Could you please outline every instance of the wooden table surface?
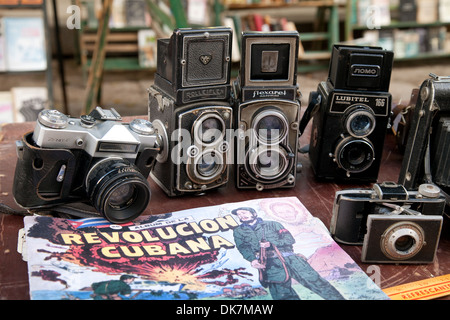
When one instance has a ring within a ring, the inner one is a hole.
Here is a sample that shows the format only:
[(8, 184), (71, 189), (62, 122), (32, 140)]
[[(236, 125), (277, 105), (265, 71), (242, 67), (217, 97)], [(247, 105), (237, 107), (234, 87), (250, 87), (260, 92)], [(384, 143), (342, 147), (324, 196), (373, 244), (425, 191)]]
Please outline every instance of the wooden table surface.
[[(202, 196), (185, 196), (174, 198), (168, 198), (157, 185), (149, 178), (152, 191), (152, 199), (144, 215), (158, 214), (205, 206), (209, 206), (258, 198), (296, 196), (302, 202), (312, 215), (319, 218), (329, 228), (335, 192), (339, 190), (358, 187), (370, 188), (370, 185), (339, 184), (331, 182), (318, 182), (314, 178), (307, 155), (301, 155), (299, 159), (303, 166), (302, 172), (297, 175), (297, 180), (295, 188), (263, 191), (242, 191), (235, 188), (233, 175), (231, 175), (231, 182), (226, 186)], [(373, 265), (361, 263), (361, 246), (340, 245), (362, 269), (371, 277), (379, 277), (381, 288), (385, 288), (441, 275), (450, 274), (450, 233), (447, 218), (445, 220), (435, 263), (418, 265), (397, 265), (393, 264)], [(27, 266), (17, 251), (18, 232), (23, 226), (23, 217), (12, 215), (0, 214), (0, 299), (10, 299), (18, 300), (29, 299), (29, 290)], [(12, 189), (16, 159), (15, 141), (20, 139), (23, 134), (34, 129), (35, 122), (17, 124), (5, 124), (0, 132), (0, 202), (14, 208), (19, 209), (13, 198)], [(402, 160), (402, 154), (397, 150), (393, 135), (387, 135), (378, 182), (389, 181), (397, 182)], [(309, 131), (308, 127), (300, 140), (303, 145), (308, 143)], [(380, 270), (379, 275), (374, 274), (374, 270)]]

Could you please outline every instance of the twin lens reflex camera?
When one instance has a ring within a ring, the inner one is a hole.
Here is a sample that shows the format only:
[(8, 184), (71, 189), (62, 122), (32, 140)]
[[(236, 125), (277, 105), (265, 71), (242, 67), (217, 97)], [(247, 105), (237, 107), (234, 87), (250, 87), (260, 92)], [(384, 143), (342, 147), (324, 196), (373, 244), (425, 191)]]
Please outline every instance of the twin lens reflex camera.
[(149, 119), (155, 127), (166, 132), (163, 138), (166, 150), (158, 157), (150, 176), (163, 189), (168, 196), (176, 196), (186, 194), (200, 193), (223, 186), (228, 182), (230, 166), (230, 137), (226, 134), (232, 128), (233, 112), (230, 103), (230, 80), (232, 33), (231, 28), (216, 27), (201, 29), (175, 29), (170, 39), (157, 39), (157, 70), (154, 83), (149, 89)]
[(235, 99), (235, 113), (237, 134), (235, 152), (236, 184), (237, 188), (261, 190), (275, 188), (287, 188), (294, 187), (296, 181), (300, 109), (299, 94), (297, 82), (297, 68), (299, 41), (299, 32), (278, 31), (269, 33), (253, 32), (243, 32), (242, 37), (242, 52), (240, 74), (233, 87), (233, 95)]
[(314, 111), (306, 112), (304, 117), (309, 114), (313, 117), (309, 154), (312, 166), (316, 177), (323, 179), (331, 179), (362, 182), (373, 182), (377, 180), (382, 154), (385, 137), (388, 126), (391, 109), (391, 94), (388, 92), (393, 61), (393, 52), (376, 47), (362, 47), (335, 45), (332, 51), (328, 80), (320, 83), (316, 92), (311, 93), (309, 109), (314, 107)]

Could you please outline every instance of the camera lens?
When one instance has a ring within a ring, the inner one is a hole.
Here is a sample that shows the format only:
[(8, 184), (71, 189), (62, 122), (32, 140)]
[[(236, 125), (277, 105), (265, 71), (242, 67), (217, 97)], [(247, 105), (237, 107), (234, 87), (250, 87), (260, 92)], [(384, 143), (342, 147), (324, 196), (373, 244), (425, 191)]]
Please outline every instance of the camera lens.
[(111, 193), (110, 198), (110, 205), (113, 207), (119, 208), (127, 206), (134, 198), (136, 194), (136, 190), (134, 186), (129, 184), (126, 184), (119, 187)]
[(201, 184), (205, 184), (210, 183), (214, 181), (220, 177), (225, 168), (224, 161), (222, 154), (217, 152), (213, 150), (207, 150), (201, 154), (197, 158), (196, 156), (193, 160), (189, 160), (186, 166), (188, 175), (191, 180), (197, 183)]
[(352, 136), (361, 138), (370, 135), (373, 131), (375, 127), (375, 118), (372, 112), (368, 110), (364, 109), (358, 109), (350, 113), (346, 119), (346, 126), (347, 130)]
[(269, 148), (260, 146), (259, 148), (252, 150), (249, 156), (249, 164), (251, 171), (255, 174), (257, 179), (273, 180), (286, 175), (290, 166), (289, 156), (286, 152), (282, 147), (278, 148)]
[(196, 120), (193, 127), (194, 129), (194, 136), (198, 143), (207, 145), (214, 144), (218, 142), (223, 140), (225, 128), (225, 124), (222, 118), (218, 114), (214, 113), (206, 113)]
[(209, 118), (202, 122), (201, 130), (201, 134), (203, 142), (208, 143), (213, 143), (216, 139), (215, 135), (214, 134), (218, 129), (221, 133), (223, 130), (222, 126), (218, 119), (214, 118)]
[(336, 149), (335, 156), (336, 161), (339, 166), (348, 172), (356, 173), (361, 172), (369, 168), (372, 164), (374, 160), (374, 149), (370, 141), (363, 139), (355, 139), (348, 137), (341, 141), (338, 145)]
[(386, 229), (381, 238), (381, 248), (384, 254), (389, 258), (393, 260), (404, 260), (412, 258), (420, 252), (424, 244), (425, 235), (423, 229), (416, 223), (409, 221), (402, 221), (392, 225)]
[(199, 162), (197, 165), (197, 169), (201, 176), (209, 177), (212, 176), (220, 167), (220, 165), (216, 163), (215, 159), (214, 159), (213, 155), (209, 154), (201, 157)]
[(151, 195), (150, 188), (147, 180), (134, 165), (123, 159), (117, 158), (107, 158), (96, 163), (91, 169), (87, 175), (86, 182), (87, 193), (93, 205), (105, 218), (114, 223), (123, 223), (131, 221), (140, 215), (147, 208)]
[(366, 154), (365, 153), (363, 149), (360, 149), (355, 146), (352, 146), (348, 151), (348, 162), (353, 166), (358, 166), (362, 163), (364, 162)]
[(372, 123), (371, 119), (366, 115), (358, 115), (354, 117), (350, 123), (350, 128), (353, 133), (358, 136), (365, 136), (371, 130), (373, 121)]
[(253, 129), (255, 130), (258, 140), (264, 144), (273, 144), (278, 143), (286, 137), (287, 133), (288, 123), (285, 117), (281, 112), (274, 110), (269, 109), (261, 112), (255, 117), (254, 122)]
[(414, 246), (416, 242), (415, 242), (414, 238), (413, 238), (409, 236), (401, 236), (396, 240), (394, 245), (396, 250), (401, 252), (405, 252), (409, 250)]

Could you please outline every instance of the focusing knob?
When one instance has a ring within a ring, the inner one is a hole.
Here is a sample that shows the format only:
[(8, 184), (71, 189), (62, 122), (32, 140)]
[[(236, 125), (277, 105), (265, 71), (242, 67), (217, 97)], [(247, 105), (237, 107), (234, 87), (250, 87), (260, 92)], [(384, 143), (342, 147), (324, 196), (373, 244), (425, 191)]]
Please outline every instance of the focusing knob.
[(439, 197), (440, 193), (440, 189), (436, 186), (432, 184), (421, 184), (419, 187), (418, 192), (422, 195), (429, 198), (435, 198)]
[(134, 119), (130, 124), (130, 126), (131, 130), (141, 135), (150, 135), (154, 134), (155, 130), (151, 122), (147, 120), (141, 119)]
[(38, 117), (38, 121), (43, 125), (50, 128), (58, 129), (62, 129), (68, 126), (68, 117), (62, 113), (57, 110), (44, 110), (39, 113)]

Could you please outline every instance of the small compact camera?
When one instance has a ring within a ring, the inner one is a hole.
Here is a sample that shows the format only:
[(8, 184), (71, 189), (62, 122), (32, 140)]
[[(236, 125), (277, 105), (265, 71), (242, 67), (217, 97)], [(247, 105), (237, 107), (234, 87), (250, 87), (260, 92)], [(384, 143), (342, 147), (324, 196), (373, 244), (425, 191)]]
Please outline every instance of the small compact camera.
[[(423, 183), (433, 183), (440, 187), (447, 200), (447, 205), (450, 206), (450, 119), (450, 77), (442, 77), (432, 74), (429, 79), (425, 80), (422, 84), (419, 90), (419, 94), (413, 111), (409, 125), (409, 131), (406, 144), (402, 166), (398, 182), (402, 184), (407, 188), (414, 188)], [(450, 214), (447, 206), (446, 215)]]
[(240, 74), (233, 87), (233, 96), (235, 100), (235, 114), (237, 134), (235, 152), (236, 184), (239, 189), (255, 189), (260, 191), (266, 189), (295, 187), (297, 168), (298, 136), (300, 109), (299, 92), (297, 82), (297, 68), (299, 41), (299, 34), (295, 32), (282, 31), (268, 32), (249, 32), (242, 33), (242, 53)]
[(233, 111), (230, 102), (230, 80), (232, 33), (231, 28), (215, 27), (214, 28), (192, 29), (176, 29), (170, 39), (159, 39), (157, 45), (157, 69), (154, 85), (149, 88), (149, 118), (155, 127), (164, 129), (166, 134), (163, 138), (167, 147), (159, 156), (150, 174), (152, 179), (171, 197), (191, 193), (200, 193), (223, 186), (228, 182), (230, 162), (230, 136), (227, 132), (232, 129)]
[(386, 131), (388, 127), (391, 110), (391, 94), (388, 92), (393, 61), (393, 52), (376, 47), (367, 47), (335, 45), (333, 49), (330, 63), (328, 80), (319, 84), (317, 92), (311, 93), (309, 106), (302, 120), (301, 128), (313, 117), (309, 150), (309, 155), (312, 167), (317, 178), (364, 182), (373, 182), (377, 180), (383, 149)]
[(374, 184), (373, 189), (351, 189), (336, 192), (332, 219), (330, 225), (330, 231), (335, 240), (343, 244), (358, 245), (363, 245), (361, 261), (365, 262), (382, 263), (428, 263), (433, 261), (438, 246), (443, 220), (443, 214), (445, 206), (445, 199), (437, 186), (430, 184), (422, 184), (417, 191), (407, 191), (404, 186), (393, 183)]
[(162, 147), (159, 135), (148, 120), (136, 119), (128, 124), (122, 123), (120, 115), (113, 109), (107, 110), (97, 107), (94, 111), (79, 118), (71, 118), (56, 110), (44, 110), (40, 112), (34, 132), (25, 134), (17, 144), (18, 157), (13, 186), (14, 198), (19, 205), (27, 209), (48, 208), (75, 202), (88, 202), (107, 219), (114, 223), (122, 223), (130, 221), (139, 216), (149, 204), (151, 193), (147, 178), (151, 168)]

